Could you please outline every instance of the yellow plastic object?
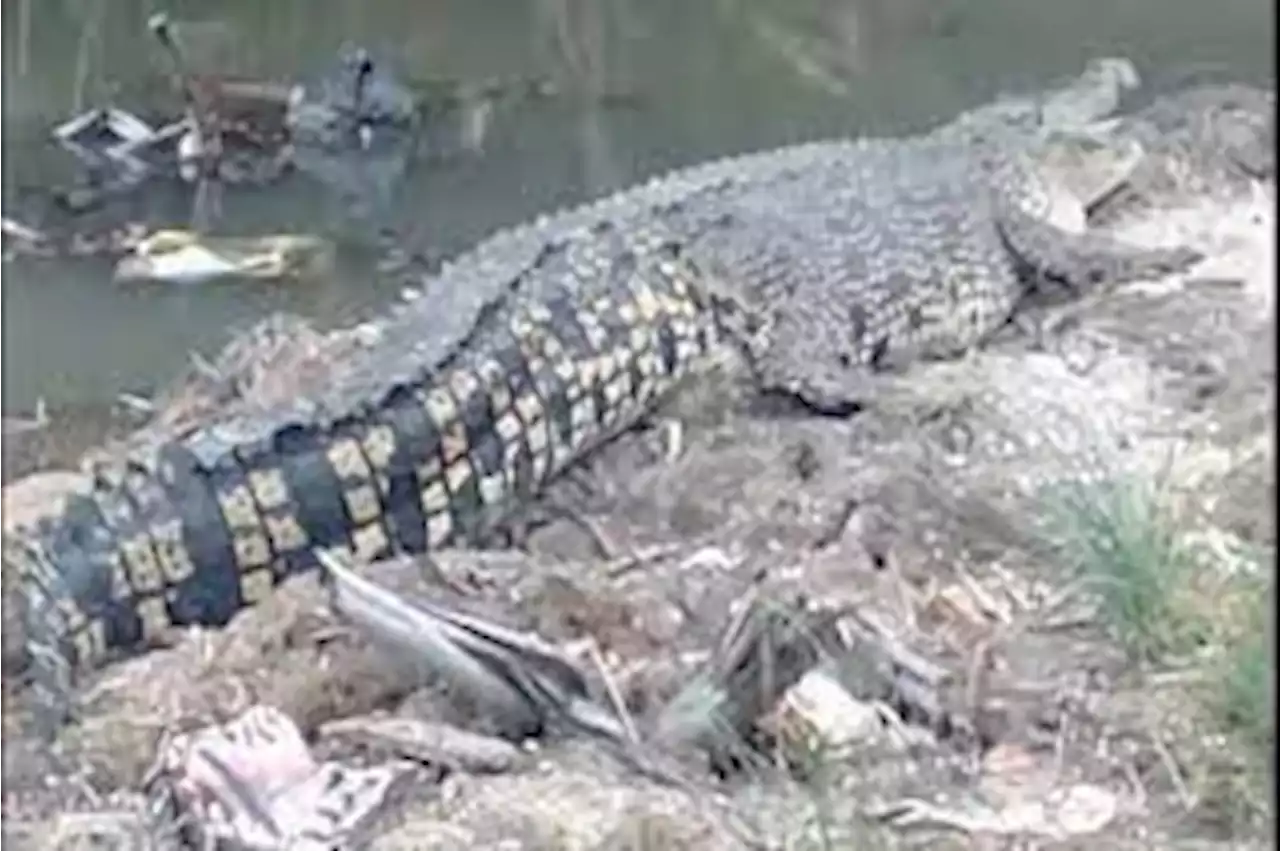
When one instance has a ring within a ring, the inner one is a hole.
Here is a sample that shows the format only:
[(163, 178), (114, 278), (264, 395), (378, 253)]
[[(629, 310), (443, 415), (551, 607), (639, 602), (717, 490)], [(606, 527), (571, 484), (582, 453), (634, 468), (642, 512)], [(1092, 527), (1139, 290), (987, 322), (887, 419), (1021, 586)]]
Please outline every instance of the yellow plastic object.
[(332, 269), (334, 258), (334, 247), (324, 239), (310, 235), (280, 234), (245, 237), (221, 237), (204, 235), (182, 229), (163, 229), (155, 232), (139, 241), (132, 253), (118, 261), (114, 273), (115, 280), (123, 282), (160, 282), (178, 284), (195, 284), (223, 278), (270, 280), (297, 279), (318, 276)]

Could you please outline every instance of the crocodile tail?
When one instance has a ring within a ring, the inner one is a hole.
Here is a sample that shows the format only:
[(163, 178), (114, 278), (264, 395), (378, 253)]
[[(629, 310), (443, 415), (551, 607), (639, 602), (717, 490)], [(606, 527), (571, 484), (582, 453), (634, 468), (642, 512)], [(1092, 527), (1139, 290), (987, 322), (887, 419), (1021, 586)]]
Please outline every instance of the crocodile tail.
[(140, 550), (136, 531), (147, 518), (138, 514), (125, 515), (127, 495), (121, 488), (98, 482), (91, 493), (70, 496), (60, 514), (12, 541), (10, 564), (17, 578), (15, 614), (24, 650), (15, 661), (22, 665), (39, 713), (38, 728), (49, 736), (72, 717), (74, 689), (82, 673), (98, 668), (120, 651), (138, 647), (149, 635), (138, 616), (139, 598), (122, 563), (126, 549)]
[(1160, 277), (1185, 271), (1204, 259), (1204, 254), (1192, 248), (1183, 246), (1168, 248), (1141, 248), (1095, 233), (1072, 233), (1012, 206), (999, 217), (1000, 234), (1005, 245), (1022, 267), (1022, 273), (1034, 280), (1045, 280), (1082, 292), (1104, 286)]
[[(109, 572), (91, 553), (71, 543), (67, 534), (68, 526), (59, 526), (13, 542), (6, 566), (17, 574), (17, 586), (14, 596), (16, 618), (8, 623), (20, 634), (13, 636), (22, 646), (14, 660), (29, 683), (37, 711), (35, 719), (38, 730), (49, 736), (71, 718), (73, 690), (78, 672), (100, 663), (105, 655), (105, 646), (96, 652), (87, 637), (92, 630), (94, 618), (86, 614), (87, 594), (77, 593), (72, 583), (77, 578), (88, 579), (96, 575), (108, 576)], [(89, 507), (84, 497), (73, 497), (67, 511), (74, 517)]]

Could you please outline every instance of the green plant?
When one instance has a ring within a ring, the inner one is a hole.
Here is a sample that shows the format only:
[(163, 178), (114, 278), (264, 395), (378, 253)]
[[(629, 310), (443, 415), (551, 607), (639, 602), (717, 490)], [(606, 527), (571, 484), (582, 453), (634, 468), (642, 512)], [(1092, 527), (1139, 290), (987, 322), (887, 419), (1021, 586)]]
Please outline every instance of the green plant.
[(1044, 530), (1046, 541), (1099, 598), (1104, 616), (1132, 657), (1149, 660), (1190, 649), (1204, 637), (1200, 622), (1181, 606), (1180, 596), (1186, 591), (1195, 562), (1193, 553), (1180, 539), (1176, 521), (1163, 509), (1160, 484), (1132, 476), (1108, 474), (1057, 483), (1043, 492)]

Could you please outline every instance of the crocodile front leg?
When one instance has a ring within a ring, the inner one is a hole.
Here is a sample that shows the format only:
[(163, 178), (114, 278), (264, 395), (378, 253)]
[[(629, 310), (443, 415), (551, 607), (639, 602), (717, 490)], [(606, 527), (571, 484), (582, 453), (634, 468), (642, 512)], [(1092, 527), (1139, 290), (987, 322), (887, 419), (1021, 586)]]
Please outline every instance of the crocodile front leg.
[(1161, 277), (1185, 271), (1205, 258), (1201, 252), (1186, 246), (1167, 248), (1139, 248), (1097, 233), (1072, 233), (1010, 205), (998, 215), (997, 226), (1001, 238), (1024, 277), (1065, 286), (1074, 294), (1083, 294), (1102, 286), (1120, 284), (1138, 280)]

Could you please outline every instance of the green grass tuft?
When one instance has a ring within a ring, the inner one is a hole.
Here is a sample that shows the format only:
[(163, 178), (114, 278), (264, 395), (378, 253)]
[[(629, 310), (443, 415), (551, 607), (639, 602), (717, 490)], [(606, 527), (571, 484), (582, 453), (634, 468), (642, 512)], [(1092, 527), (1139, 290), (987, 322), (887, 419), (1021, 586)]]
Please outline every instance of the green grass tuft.
[(1257, 833), (1272, 823), (1275, 768), (1274, 665), (1271, 612), (1271, 582), (1253, 574), (1234, 578), (1217, 617), (1220, 647), (1212, 663), (1213, 674), (1209, 677), (1205, 703), (1212, 725), (1227, 737), (1227, 754), (1237, 755), (1215, 770), (1209, 795), (1210, 807), (1232, 834)]
[(1270, 632), (1266, 623), (1269, 594), (1264, 591), (1251, 595), (1250, 608), (1256, 610), (1245, 614), (1249, 618), (1224, 650), (1220, 688), (1217, 692), (1219, 713), (1224, 727), (1229, 733), (1239, 736), (1242, 743), (1252, 752), (1269, 759), (1273, 757), (1271, 749), (1275, 734), (1273, 672), (1274, 662)]
[(1046, 541), (1099, 598), (1105, 619), (1133, 658), (1150, 661), (1172, 653), (1186, 652), (1204, 639), (1202, 625), (1181, 606), (1179, 597), (1186, 589), (1195, 564), (1194, 553), (1181, 543), (1176, 523), (1163, 509), (1159, 485), (1132, 477), (1116, 476), (1058, 483), (1043, 494)]

